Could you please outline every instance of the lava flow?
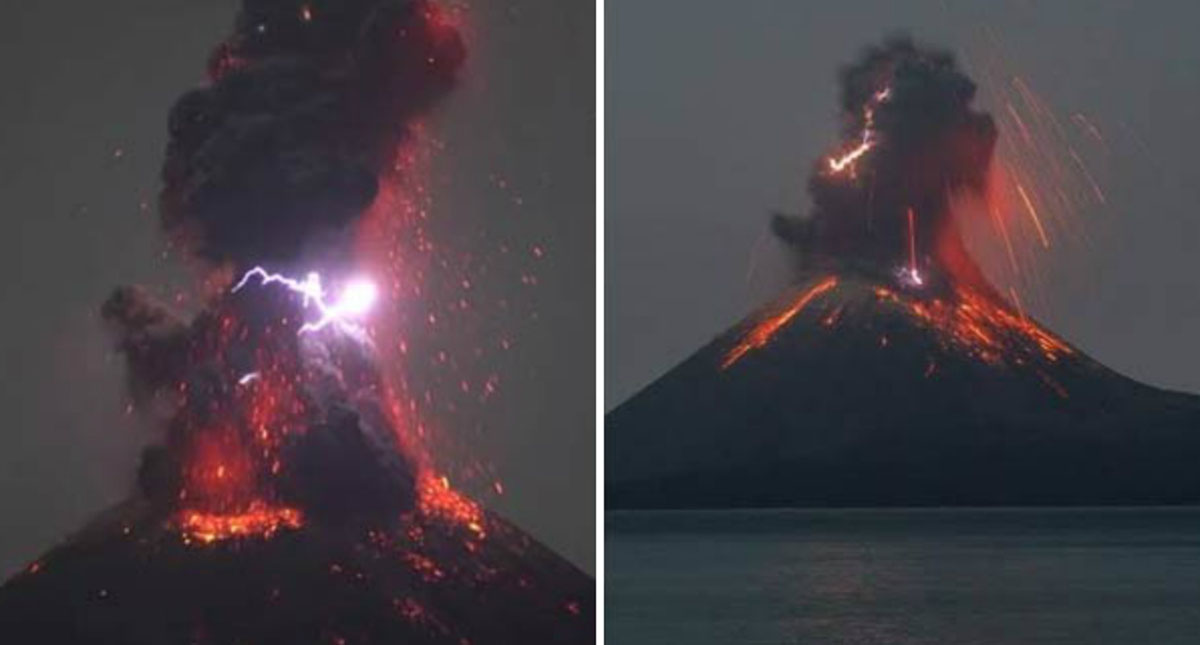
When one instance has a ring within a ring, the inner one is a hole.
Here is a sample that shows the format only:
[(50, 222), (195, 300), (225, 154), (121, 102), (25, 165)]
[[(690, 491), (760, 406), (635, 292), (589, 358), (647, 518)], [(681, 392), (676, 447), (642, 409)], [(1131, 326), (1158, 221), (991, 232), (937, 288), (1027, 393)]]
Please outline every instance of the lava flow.
[(904, 311), (937, 331), (947, 347), (957, 348), (989, 364), (998, 365), (1007, 363), (1023, 365), (1036, 355), (1052, 363), (1074, 352), (1068, 345), (1033, 322), (981, 293), (961, 286), (950, 299), (921, 299), (904, 296), (886, 287), (876, 287), (876, 294), (880, 300), (896, 305)]
[(270, 539), (279, 529), (299, 529), (303, 524), (298, 510), (289, 508), (269, 507), (259, 502), (250, 505), (244, 512), (237, 514), (211, 514), (194, 511), (186, 512), (181, 517), (180, 526), (186, 544), (193, 540), (206, 544), (232, 538), (257, 536)]
[(765, 346), (779, 330), (785, 326), (814, 299), (836, 287), (838, 278), (830, 276), (805, 291), (790, 304), (786, 309), (759, 322), (749, 329), (733, 348), (728, 351), (721, 364), (721, 370), (728, 369), (750, 351)]

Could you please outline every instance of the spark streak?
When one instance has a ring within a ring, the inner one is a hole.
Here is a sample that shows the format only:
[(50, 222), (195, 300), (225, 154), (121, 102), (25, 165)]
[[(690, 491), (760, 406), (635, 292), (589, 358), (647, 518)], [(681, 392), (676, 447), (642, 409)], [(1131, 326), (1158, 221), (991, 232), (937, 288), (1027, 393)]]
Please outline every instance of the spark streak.
[(1021, 184), (1017, 184), (1017, 189), (1018, 193), (1025, 205), (1027, 210), (1030, 215), (1044, 247), (1049, 248), (1050, 244), (1048, 238), (1035, 208)]
[(908, 233), (909, 267), (910, 278), (915, 285), (921, 285), (923, 282), (917, 268), (917, 264), (915, 238), (915, 216), (914, 211), (911, 207), (907, 209)]

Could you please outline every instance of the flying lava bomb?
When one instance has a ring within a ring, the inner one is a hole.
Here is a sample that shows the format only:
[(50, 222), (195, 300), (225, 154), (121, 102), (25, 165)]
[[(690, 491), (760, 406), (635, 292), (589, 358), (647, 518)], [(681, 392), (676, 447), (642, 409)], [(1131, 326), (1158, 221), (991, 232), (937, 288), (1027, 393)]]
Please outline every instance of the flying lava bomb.
[(414, 143), (416, 124), (453, 88), (467, 50), (457, 25), (442, 7), (424, 0), (243, 0), (232, 35), (211, 55), (208, 85), (183, 95), (171, 111), (159, 211), (164, 228), (219, 287), (193, 319), (182, 319), (135, 287), (117, 289), (101, 310), (126, 363), (130, 396), (140, 413), (161, 429), (161, 439), (143, 452), (134, 494), (0, 588), (0, 634), (20, 642), (61, 643), (377, 643), (592, 642), (594, 585), (587, 576), (453, 487), (434, 464), (404, 390), (386, 378), (369, 319), (386, 313), (385, 294), (355, 251), (359, 221), (392, 186), (401, 149)]

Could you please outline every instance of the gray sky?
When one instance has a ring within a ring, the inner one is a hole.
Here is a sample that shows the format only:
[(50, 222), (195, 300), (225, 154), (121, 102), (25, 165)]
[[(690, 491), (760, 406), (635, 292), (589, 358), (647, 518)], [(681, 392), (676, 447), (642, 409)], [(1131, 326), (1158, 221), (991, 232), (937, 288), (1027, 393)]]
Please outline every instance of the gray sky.
[[(49, 0), (15, 4), (0, 23), (0, 72), (7, 81), (0, 105), (0, 203), (11, 231), (0, 239), (0, 308), (0, 404), (8, 420), (0, 438), (0, 572), (11, 572), (85, 522), (95, 512), (123, 497), (132, 483), (140, 447), (152, 436), (124, 416), (121, 361), (109, 355), (96, 312), (113, 287), (123, 284), (162, 285), (182, 275), (177, 265), (159, 259), (162, 244), (155, 214), (139, 210), (139, 201), (155, 202), (168, 107), (182, 92), (201, 81), (209, 50), (228, 31), (236, 5), (232, 0)], [(496, 468), (506, 494), (487, 503), (589, 571), (594, 559), (594, 9), (590, 2), (472, 1), (470, 59), (464, 84), (430, 125), (446, 146), (431, 171), (435, 200), (433, 229), (457, 252), (488, 260), (490, 271), (475, 287), (481, 298), (510, 301), (509, 311), (488, 322), (514, 340), (514, 350), (463, 368), (475, 378), (495, 371), (501, 377), (499, 394), (489, 403), (432, 420)], [(545, 249), (545, 258), (533, 265), (525, 251), (534, 243)], [(464, 330), (451, 338), (471, 345), (487, 342)], [(525, 271), (538, 277), (535, 289), (520, 284)]]
[(1108, 151), (1098, 163), (1109, 206), (1080, 214), (1089, 241), (1059, 244), (1044, 264), (1042, 297), (1026, 306), (1047, 325), (1112, 368), (1155, 385), (1200, 392), (1200, 164), (1196, 163), (1200, 135), (1193, 124), (1200, 102), (1200, 46), (1194, 34), (1200, 11), (1185, 2), (880, 1), (804, 2), (773, 0), (739, 3), (710, 0), (609, 0), (606, 6), (606, 153), (605, 400), (611, 409), (776, 293), (785, 282), (783, 253), (765, 234), (769, 210), (806, 211), (805, 177), (812, 161), (838, 139), (836, 69), (888, 34), (906, 30), (920, 40), (959, 51), (977, 51), (989, 28), (1004, 45), (1011, 71), (1021, 74), (1060, 115), (1083, 111), (1103, 131)]

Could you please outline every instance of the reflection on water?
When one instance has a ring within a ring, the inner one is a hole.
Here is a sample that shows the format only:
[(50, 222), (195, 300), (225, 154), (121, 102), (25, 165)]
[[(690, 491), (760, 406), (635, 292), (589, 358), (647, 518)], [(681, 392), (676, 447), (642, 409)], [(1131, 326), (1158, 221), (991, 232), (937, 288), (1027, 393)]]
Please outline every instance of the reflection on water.
[(616, 512), (607, 514), (606, 574), (606, 641), (617, 644), (934, 643), (1200, 643), (1200, 508), (1179, 509), (992, 509), (664, 512)]

